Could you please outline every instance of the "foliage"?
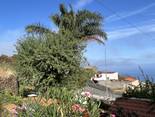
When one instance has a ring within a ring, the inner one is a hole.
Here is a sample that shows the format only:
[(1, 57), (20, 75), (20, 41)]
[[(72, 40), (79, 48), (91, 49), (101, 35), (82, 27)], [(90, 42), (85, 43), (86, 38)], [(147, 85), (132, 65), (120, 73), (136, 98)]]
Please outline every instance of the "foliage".
[(11, 94), (10, 91), (4, 90), (6, 91), (1, 91), (0, 94), (0, 104), (2, 105), (3, 104), (12, 103), (17, 104), (21, 104), (22, 102), (22, 101), (21, 97), (18, 97)]
[(85, 86), (87, 81), (90, 80), (91, 77), (95, 75), (94, 74), (97, 72), (92, 69), (83, 69), (83, 67), (80, 71), (80, 73), (78, 75), (76, 80), (78, 80), (74, 83), (73, 84), (77, 83), (76, 84), (78, 85), (75, 85), (79, 87), (77, 87), (78, 89)]
[(19, 90), (19, 96), (26, 97), (30, 94), (35, 93), (36, 93), (35, 88), (31, 86), (20, 85)]
[(63, 85), (67, 83), (68, 81), (73, 80), (75, 75), (79, 72), (80, 66), (81, 60), (82, 62), (82, 57), (83, 45), (79, 44), (80, 40), (75, 39), (70, 33), (65, 35), (57, 34), (47, 34), (43, 36), (37, 36), (29, 35), (25, 37), (19, 41), (16, 47), (18, 53), (16, 59), (17, 59), (16, 63), (17, 67), (17, 72), (19, 79), (19, 81), (23, 84), (27, 85), (34, 86), (38, 89), (47, 90), (47, 87), (51, 87), (57, 84), (58, 85)]
[[(26, 86), (30, 87), (34, 86), (36, 91), (37, 91), (44, 97), (48, 99), (56, 99), (61, 101), (57, 104), (52, 104), (46, 107), (36, 102), (28, 103), (26, 112), (21, 114), (22, 117), (30, 116), (41, 117), (48, 117), (49, 115), (53, 117), (78, 117), (82, 115), (84, 111), (88, 114), (93, 117), (99, 117), (99, 104), (95, 102), (90, 98), (85, 98), (80, 96), (78, 97), (86, 100), (87, 104), (77, 101), (74, 95), (75, 94), (74, 90), (75, 88), (83, 86), (88, 78), (90, 78), (93, 72), (81, 69), (81, 64), (83, 60), (83, 51), (85, 48), (85, 39), (94, 39), (102, 43), (104, 42), (99, 39), (106, 39), (106, 34), (102, 31), (101, 27), (102, 17), (97, 13), (91, 12), (87, 10), (81, 10), (77, 12), (74, 12), (71, 6), (69, 12), (62, 3), (60, 6), (60, 14), (56, 14), (51, 17), (52, 21), (58, 26), (59, 30), (57, 33), (53, 32), (48, 28), (42, 25), (38, 24), (34, 24), (26, 26), (27, 35), (22, 38), (18, 42), (16, 46), (17, 53), (16, 58), (16, 65), (17, 75), (21, 86), (22, 84), (21, 92), (24, 92)], [(79, 108), (74, 110), (73, 108), (74, 106)]]
[(152, 81), (150, 79), (147, 75), (143, 74), (145, 81), (139, 82), (141, 83), (137, 86), (133, 88), (127, 87), (129, 88), (125, 91), (127, 92), (122, 95), (125, 97), (131, 97), (142, 98), (151, 99), (149, 100), (155, 101), (155, 83)]
[(73, 9), (71, 5), (69, 10), (62, 4), (60, 4), (60, 12), (58, 15), (58, 13), (52, 16), (51, 17), (52, 21), (58, 26), (59, 30), (59, 31), (63, 33), (63, 31), (67, 30), (71, 31), (74, 35), (75, 37), (80, 38), (86, 38), (84, 37), (91, 39), (90, 37), (94, 36), (94, 39), (99, 39), (96, 35), (106, 38), (106, 34), (102, 31), (101, 26), (102, 18), (100, 14), (93, 12), (91, 12), (87, 10), (79, 10), (76, 14)]
[[(41, 97), (34, 100), (35, 101), (29, 100), (26, 101), (24, 98), (24, 103), (23, 102), (21, 98), (16, 96), (11, 96), (11, 95), (7, 93), (0, 95), (1, 102), (4, 104), (5, 103), (13, 103), (18, 105), (18, 104), (23, 106), (21, 106), (17, 107), (16, 112), (16, 114), (17, 112), (19, 117), (27, 117), (31, 116), (38, 117), (51, 117), (49, 116), (56, 117), (79, 117), (83, 115), (83, 116), (87, 114), (91, 116), (89, 117), (99, 117), (100, 109), (99, 111), (99, 106), (100, 104), (92, 99), (91, 96), (86, 95), (84, 96), (83, 94), (83, 96), (79, 94), (75, 95), (74, 91), (72, 90), (69, 91), (67, 88), (63, 87), (54, 87), (48, 89), (48, 92), (44, 93), (45, 94)], [(41, 104), (39, 101), (40, 100), (43, 98), (44, 98), (45, 96), (48, 101), (48, 99), (52, 99), (53, 101), (50, 105), (46, 106)], [(21, 111), (17, 111), (19, 110), (18, 108), (20, 107), (25, 107), (26, 110)], [(55, 102), (54, 101), (54, 100), (59, 100)], [(84, 110), (79, 110), (81, 108)], [(21, 105), (24, 104), (24, 105), (25, 106)], [(75, 105), (76, 107), (76, 108), (74, 107)], [(5, 115), (7, 115), (6, 112)], [(87, 96), (89, 97), (84, 97)], [(9, 116), (9, 113), (8, 114)]]
[[(78, 117), (82, 116), (87, 110), (87, 114), (91, 115), (89, 116), (92, 117), (98, 117), (99, 115), (99, 104), (95, 102), (91, 98), (87, 98), (79, 96), (79, 98), (77, 99), (72, 92), (73, 91), (69, 91), (65, 88), (64, 87), (60, 88), (54, 87), (55, 88), (51, 88), (51, 94), (49, 91), (48, 96), (50, 96), (46, 99), (50, 98), (51, 99), (56, 99), (60, 100), (60, 102), (56, 104), (53, 104), (53, 103), (49, 106), (45, 106), (38, 104), (40, 103), (34, 102), (36, 103), (32, 102), (27, 103), (27, 109), (25, 113), (23, 113), (23, 112), (19, 114), (21, 117), (33, 116), (38, 117), (42, 116), (43, 117), (50, 117), (48, 116), (57, 117)], [(83, 100), (81, 99), (83, 98), (87, 99), (84, 101), (88, 101), (90, 103), (84, 104), (81, 102), (77, 101), (79, 100)], [(82, 112), (78, 110), (80, 108), (79, 107), (84, 109), (85, 109), (85, 111), (83, 110)], [(76, 105), (80, 106), (77, 108), (75, 110), (74, 106)]]
[[(18, 65), (17, 69), (20, 81), (27, 85), (28, 84), (33, 85), (37, 88), (44, 90), (43, 92), (47, 90), (47, 87), (52, 86), (56, 84), (60, 85), (65, 84), (69, 86), (73, 85), (79, 81), (77, 80), (81, 80), (81, 71), (80, 67), (83, 56), (82, 56), (85, 45), (83, 39), (94, 39), (102, 43), (106, 36), (105, 32), (101, 29), (102, 23), (102, 18), (100, 14), (86, 10), (80, 10), (75, 12), (71, 5), (69, 10), (62, 4), (59, 5), (60, 13), (51, 16), (51, 19), (54, 23), (59, 29), (58, 33), (53, 32), (48, 28), (40, 24), (34, 24), (26, 26), (26, 31), (28, 34), (23, 41), (19, 41), (17, 45), (17, 65)], [(79, 86), (83, 85), (86, 79), (84, 79)]]
[[(62, 4), (61, 3), (59, 7), (60, 13), (56, 13), (56, 14), (51, 16), (51, 19), (54, 23), (59, 29), (59, 33), (65, 34), (67, 30), (68, 31), (71, 32), (75, 38), (80, 39), (84, 39), (89, 40), (94, 39), (98, 41), (99, 42), (103, 43), (104, 39), (106, 39), (106, 33), (101, 29), (102, 23), (102, 19), (103, 19), (100, 14), (93, 12), (91, 12), (87, 10), (79, 10), (78, 12), (74, 12), (74, 11), (71, 5), (70, 6), (70, 10), (69, 10)], [(52, 33), (52, 31), (44, 26), (39, 24), (31, 24), (33, 25), (29, 25), (26, 27), (26, 31), (29, 33), (37, 34), (50, 33), (48, 32)]]

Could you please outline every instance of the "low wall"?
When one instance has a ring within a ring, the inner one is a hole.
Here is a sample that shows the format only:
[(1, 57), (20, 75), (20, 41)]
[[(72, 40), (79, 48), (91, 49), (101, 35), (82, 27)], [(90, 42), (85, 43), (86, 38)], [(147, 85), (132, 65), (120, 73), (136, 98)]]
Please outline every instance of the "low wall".
[(109, 88), (112, 89), (126, 89), (127, 85), (128, 87), (129, 82), (125, 81), (119, 81), (115, 80), (113, 81), (107, 80), (105, 81), (99, 81), (98, 84)]
[(152, 101), (144, 99), (130, 98), (118, 98), (112, 105), (110, 109), (111, 112), (116, 114), (122, 117), (155, 117), (155, 102), (150, 102)]
[(86, 87), (82, 90), (88, 91), (92, 93), (94, 98), (99, 99), (97, 100), (107, 101), (111, 102), (112, 101), (119, 97), (121, 97), (121, 94), (117, 94), (115, 93), (109, 88), (102, 85), (100, 85), (96, 83), (95, 83), (92, 81), (88, 81)]

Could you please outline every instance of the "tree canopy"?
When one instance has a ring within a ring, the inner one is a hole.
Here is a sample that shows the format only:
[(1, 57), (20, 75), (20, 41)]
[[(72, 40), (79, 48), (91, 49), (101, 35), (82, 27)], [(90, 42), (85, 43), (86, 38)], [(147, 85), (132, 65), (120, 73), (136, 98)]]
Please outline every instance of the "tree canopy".
[(16, 48), (18, 53), (17, 56), (17, 62), (18, 68), (17, 70), (20, 78), (19, 79), (20, 81), (26, 83), (24, 84), (29, 84), (40, 88), (53, 86), (56, 84), (66, 84), (64, 83), (68, 81), (68, 79), (73, 78), (74, 75), (76, 75), (80, 68), (80, 64), (82, 60), (82, 54), (83, 46), (78, 46), (78, 50), (76, 46), (78, 45), (79, 41), (80, 40), (74, 39), (74, 38), (71, 34), (67, 34), (63, 35), (59, 34), (46, 34), (46, 36), (30, 36), (24, 37), (24, 40), (19, 41)]
[[(93, 12), (86, 10), (80, 10), (76, 12), (73, 9), (71, 5), (69, 10), (62, 4), (61, 3), (59, 7), (60, 13), (57, 13), (51, 16), (50, 17), (53, 22), (59, 29), (59, 33), (65, 33), (66, 31), (70, 31), (73, 35), (75, 37), (79, 39), (90, 40), (94, 39), (95, 40), (102, 43), (107, 39), (106, 34), (103, 30), (102, 27), (102, 20), (103, 20), (102, 16), (98, 13)], [(26, 27), (26, 31), (29, 33), (40, 33), (51, 32), (53, 31), (40, 24), (31, 24), (33, 25), (29, 25)]]

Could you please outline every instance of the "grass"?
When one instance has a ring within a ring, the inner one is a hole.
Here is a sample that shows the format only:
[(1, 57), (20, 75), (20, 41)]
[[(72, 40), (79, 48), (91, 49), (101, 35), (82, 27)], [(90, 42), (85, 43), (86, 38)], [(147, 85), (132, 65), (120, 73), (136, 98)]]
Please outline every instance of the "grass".
[(6, 63), (0, 63), (0, 78), (7, 78), (11, 75), (15, 75), (15, 71), (13, 67), (13, 65)]

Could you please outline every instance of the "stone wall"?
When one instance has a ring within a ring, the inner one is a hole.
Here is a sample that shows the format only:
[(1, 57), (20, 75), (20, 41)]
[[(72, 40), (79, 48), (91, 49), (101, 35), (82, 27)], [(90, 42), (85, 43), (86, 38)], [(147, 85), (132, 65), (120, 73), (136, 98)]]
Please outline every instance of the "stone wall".
[(6, 90), (11, 91), (9, 92), (15, 95), (19, 94), (18, 93), (18, 83), (17, 78), (13, 75), (9, 75), (11, 76), (5, 77), (0, 76), (0, 91)]
[(155, 102), (151, 102), (150, 100), (144, 99), (128, 98), (118, 98), (113, 104), (110, 109), (111, 112), (114, 113), (119, 114), (119, 116), (126, 117), (155, 117)]

